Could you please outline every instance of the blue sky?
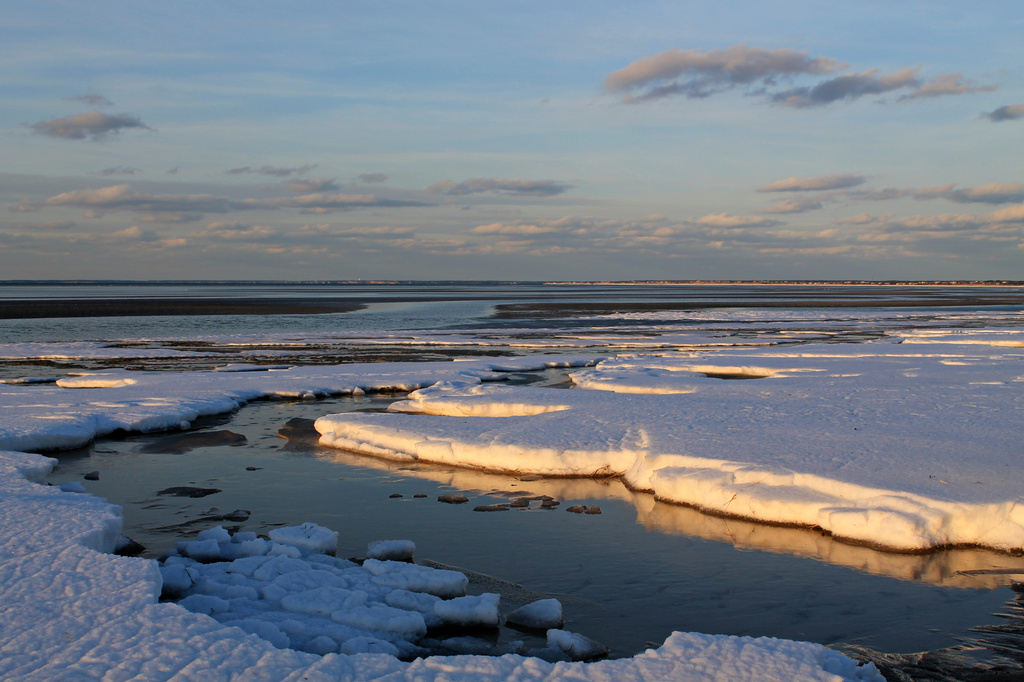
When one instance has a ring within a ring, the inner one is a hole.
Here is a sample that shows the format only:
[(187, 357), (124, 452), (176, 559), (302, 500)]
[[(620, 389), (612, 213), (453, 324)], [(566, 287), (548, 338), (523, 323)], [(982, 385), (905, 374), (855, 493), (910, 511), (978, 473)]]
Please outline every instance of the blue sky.
[(1024, 279), (1024, 13), (1017, 2), (678, 2), (216, 2), (40, 2), (6, 7), (0, 33), (0, 266), (3, 278), (432, 279), (738, 279), (747, 278)]

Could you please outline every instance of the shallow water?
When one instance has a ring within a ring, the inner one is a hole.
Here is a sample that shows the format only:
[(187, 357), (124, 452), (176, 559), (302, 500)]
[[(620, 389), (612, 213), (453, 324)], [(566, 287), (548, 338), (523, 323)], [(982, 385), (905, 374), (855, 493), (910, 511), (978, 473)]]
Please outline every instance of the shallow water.
[[(432, 560), (514, 583), (535, 594), (563, 599), (568, 627), (610, 646), (613, 656), (630, 655), (661, 641), (673, 630), (791, 638), (828, 644), (853, 643), (893, 653), (926, 650), (953, 645), (973, 627), (996, 621), (992, 616), (1012, 594), (1006, 576), (954, 577), (956, 570), (1013, 566), (1024, 570), (1024, 560), (989, 552), (964, 550), (905, 556), (837, 543), (817, 532), (711, 517), (627, 490), (618, 480), (560, 479), (529, 480), (453, 468), (393, 463), (317, 446), (313, 435), (285, 440), (276, 433), (289, 419), (357, 409), (381, 409), (397, 395), (313, 401), (259, 401), (229, 417), (207, 420), (197, 433), (230, 432), (246, 436), (245, 444), (207, 446), (184, 451), (163, 433), (102, 440), (80, 451), (57, 454), (61, 464), (51, 481), (81, 480), (84, 472), (99, 471), (99, 481), (83, 481), (89, 491), (125, 506), (126, 534), (147, 546), (147, 556), (157, 556), (179, 540), (218, 524), (265, 533), (273, 527), (312, 521), (340, 532), (338, 556), (362, 557), (368, 542), (379, 539), (411, 539), (417, 543), (417, 560)], [(562, 502), (560, 508), (473, 512), (473, 506), (505, 501), (517, 494), (551, 495)], [(156, 494), (172, 485), (217, 488), (220, 492), (196, 499)], [(251, 510), (252, 516), (242, 524), (210, 519), (237, 509)], [(458, 506), (437, 502), (437, 496), (455, 490), (465, 493), (471, 502)], [(601, 515), (570, 514), (565, 509), (574, 504), (601, 506)], [(562, 373), (550, 371), (517, 378), (556, 384)], [(503, 611), (516, 605), (506, 598)]]

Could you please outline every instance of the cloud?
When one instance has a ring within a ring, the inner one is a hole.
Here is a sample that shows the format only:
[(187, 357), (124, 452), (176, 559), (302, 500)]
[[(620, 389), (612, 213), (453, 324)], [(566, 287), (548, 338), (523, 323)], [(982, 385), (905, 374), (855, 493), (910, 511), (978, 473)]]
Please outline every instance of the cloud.
[(900, 98), (900, 101), (943, 96), (951, 96), (971, 94), (992, 91), (998, 89), (999, 85), (974, 85), (972, 81), (966, 80), (962, 73), (950, 73), (941, 75), (922, 85), (915, 91)]
[(433, 194), (442, 194), (452, 196), (460, 196), (488, 192), (494, 192), (510, 194), (520, 196), (552, 196), (561, 194), (573, 186), (552, 180), (536, 180), (489, 178), (474, 178), (457, 183), (450, 180), (443, 180), (427, 188), (427, 192)]
[(86, 215), (94, 217), (105, 212), (127, 211), (140, 214), (138, 220), (142, 222), (189, 222), (201, 219), (204, 214), (256, 210), (299, 209), (299, 213), (319, 215), (370, 207), (418, 207), (431, 205), (420, 202), (382, 198), (372, 194), (356, 194), (310, 193), (297, 196), (270, 197), (258, 199), (232, 199), (205, 194), (172, 195), (137, 192), (130, 185), (123, 184), (98, 189), (76, 190), (56, 195), (42, 202), (21, 202), (8, 207), (13, 212), (35, 211), (45, 207), (72, 207), (86, 210)]
[(848, 192), (848, 196), (859, 200), (876, 201), (882, 201), (900, 198), (914, 194), (916, 190), (910, 189), (886, 188), (881, 190), (864, 190)]
[(279, 177), (286, 177), (292, 175), (302, 175), (316, 168), (318, 164), (307, 165), (299, 167), (291, 168), (281, 168), (265, 165), (259, 168), (254, 168), (249, 166), (231, 169), (224, 172), (230, 175), (251, 174), (258, 174)]
[(815, 199), (810, 199), (787, 200), (772, 205), (764, 209), (766, 213), (783, 214), (800, 213), (815, 210), (819, 210), (823, 208), (822, 202)]
[(842, 189), (857, 186), (865, 182), (866, 178), (862, 176), (851, 174), (836, 174), (832, 175), (804, 178), (792, 177), (772, 183), (756, 190), (760, 192), (820, 191), (825, 190)]
[(890, 74), (879, 75), (879, 69), (870, 69), (863, 72), (845, 74), (822, 82), (812, 87), (798, 87), (773, 94), (769, 97), (773, 103), (798, 108), (820, 106), (843, 100), (852, 100), (868, 95), (884, 94), (888, 92), (913, 86), (919, 83), (916, 76), (919, 68), (911, 67), (898, 70)]
[(132, 167), (122, 166), (117, 166), (104, 169), (99, 174), (105, 176), (122, 175), (133, 175), (142, 172), (141, 169)]
[(293, 179), (288, 182), (289, 190), (299, 193), (311, 193), (340, 189), (334, 178), (323, 178), (321, 179)]
[(899, 101), (987, 92), (997, 89), (997, 85), (977, 85), (959, 73), (943, 74), (923, 83), (918, 77), (919, 67), (907, 67), (884, 75), (876, 68), (846, 73), (809, 85), (777, 89), (780, 81), (791, 82), (800, 77), (830, 75), (848, 66), (830, 57), (810, 57), (807, 53), (789, 49), (768, 49), (738, 44), (725, 49), (708, 51), (674, 49), (636, 61), (606, 77), (603, 84), (607, 92), (623, 95), (624, 103), (636, 103), (674, 96), (705, 98), (739, 87), (747, 87), (746, 95), (766, 97), (770, 103), (797, 108), (814, 107), (912, 88), (911, 92), (900, 97)]
[(623, 100), (630, 103), (658, 99), (672, 95), (681, 95), (691, 98), (702, 98), (739, 86), (748, 86), (759, 82), (767, 86), (780, 77), (808, 74), (829, 74), (845, 66), (836, 60), (825, 57), (810, 58), (807, 53), (788, 49), (769, 50), (740, 44), (724, 49), (707, 52), (675, 49), (635, 61), (627, 66), (608, 75), (604, 82), (605, 89), (612, 93), (627, 93)]
[(141, 193), (135, 191), (128, 185), (117, 185), (99, 189), (79, 190), (64, 193), (51, 197), (42, 203), (47, 206), (61, 206), (108, 211), (128, 210), (141, 212), (174, 214), (185, 213), (219, 213), (251, 207), (250, 202), (237, 202), (204, 194), (188, 195), (165, 195)]
[(194, 233), (195, 236), (208, 237), (223, 240), (263, 241), (272, 239), (278, 235), (277, 231), (272, 228), (263, 226), (246, 225), (238, 222), (219, 221), (208, 224), (205, 228)]
[(1019, 103), (1000, 107), (991, 112), (983, 114), (985, 117), (994, 122), (1002, 122), (1012, 120), (1016, 120), (1024, 118), (1024, 103)]
[(351, 210), (358, 208), (377, 207), (420, 207), (430, 205), (420, 202), (396, 200), (379, 197), (373, 194), (339, 194), (312, 193), (293, 197), (283, 197), (255, 200), (251, 200), (248, 204), (256, 207), (279, 208), (298, 208), (302, 214), (322, 215)]
[(159, 235), (151, 231), (143, 229), (137, 226), (132, 226), (123, 230), (106, 235), (106, 241), (119, 242), (130, 242), (141, 241), (150, 242), (159, 240)]
[(564, 232), (564, 228), (553, 224), (541, 225), (524, 222), (516, 222), (514, 223), (495, 223), (477, 226), (470, 231), (475, 234), (524, 235), (534, 235), (559, 232)]
[(840, 219), (836, 223), (842, 225), (865, 225), (879, 222), (884, 219), (866, 213), (862, 213)]
[(92, 93), (67, 98), (68, 101), (76, 101), (83, 102), (92, 106), (100, 107), (103, 106), (113, 106), (113, 102), (101, 95)]
[(992, 204), (1024, 202), (1024, 184), (1018, 183), (992, 183), (984, 185), (956, 189), (955, 185), (951, 184), (939, 187), (918, 190), (913, 193), (914, 197), (921, 200), (938, 198), (942, 198), (957, 203), (987, 203)]
[(90, 136), (94, 141), (103, 139), (109, 134), (118, 134), (121, 130), (135, 128), (152, 130), (137, 117), (125, 113), (113, 115), (109, 115), (98, 111), (91, 111), (86, 113), (34, 123), (31, 127), (37, 134), (66, 139), (84, 139)]
[(695, 220), (690, 221), (697, 225), (729, 228), (738, 227), (743, 228), (752, 227), (765, 227), (774, 226), (780, 224), (779, 222), (771, 219), (753, 215), (741, 216), (735, 216), (722, 213), (717, 214), (710, 214)]
[(363, 183), (384, 183), (389, 179), (389, 175), (384, 173), (369, 173), (357, 176), (358, 180)]

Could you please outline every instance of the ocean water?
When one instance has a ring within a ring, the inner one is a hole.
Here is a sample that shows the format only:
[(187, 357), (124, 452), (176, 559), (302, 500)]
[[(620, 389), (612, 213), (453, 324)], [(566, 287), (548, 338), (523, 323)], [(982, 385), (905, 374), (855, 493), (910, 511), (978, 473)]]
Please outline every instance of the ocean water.
[[(607, 644), (616, 656), (631, 655), (663, 640), (672, 630), (793, 638), (834, 645), (857, 644), (891, 652), (932, 650), (968, 639), (970, 627), (996, 622), (993, 613), (1014, 596), (1003, 578), (951, 579), (961, 567), (1024, 566), (1020, 559), (978, 550), (954, 550), (906, 556), (838, 543), (810, 530), (768, 526), (708, 516), (628, 491), (618, 481), (520, 479), (427, 465), (400, 465), (319, 447), (310, 433), (277, 434), (291, 419), (309, 419), (339, 411), (382, 409), (401, 394), (311, 401), (262, 401), (193, 426), (211, 439), (188, 448), (172, 446), (160, 433), (104, 438), (78, 451), (57, 453), (61, 465), (51, 481), (80, 480), (87, 471), (101, 472), (89, 490), (125, 507), (126, 533), (147, 547), (146, 556), (157, 556), (177, 542), (217, 523), (264, 533), (274, 527), (314, 521), (340, 532), (340, 556), (361, 556), (369, 540), (407, 538), (417, 543), (417, 556), (493, 578), (476, 585), (505, 585), (508, 603), (519, 595), (556, 596), (564, 601), (568, 627)], [(786, 335), (787, 342), (858, 342), (889, 330), (912, 327), (1020, 325), (1024, 291), (1009, 288), (712, 286), (706, 287), (548, 286), (528, 285), (357, 287), (294, 285), (187, 287), (0, 288), (0, 297), (264, 297), (333, 296), (357, 300), (367, 307), (354, 313), (313, 315), (80, 318), (0, 321), (0, 343), (135, 339), (176, 340), (217, 335), (516, 329), (539, 335), (555, 330), (643, 333), (653, 329), (716, 329), (736, 336), (766, 330)], [(562, 501), (561, 509), (482, 513), (471, 508), (527, 493), (552, 495)], [(556, 388), (566, 379), (560, 371), (513, 374), (512, 381)], [(184, 484), (221, 490), (198, 500), (160, 495), (159, 490)], [(393, 359), (418, 358), (423, 349), (396, 346), (385, 350)], [(460, 506), (441, 504), (438, 495), (460, 490), (472, 500)], [(600, 505), (601, 515), (576, 515), (563, 510), (573, 504)], [(252, 512), (245, 523), (214, 520), (238, 508)], [(56, 374), (74, 370), (74, 363), (48, 367)], [(204, 364), (183, 361), (167, 368), (180, 370)]]

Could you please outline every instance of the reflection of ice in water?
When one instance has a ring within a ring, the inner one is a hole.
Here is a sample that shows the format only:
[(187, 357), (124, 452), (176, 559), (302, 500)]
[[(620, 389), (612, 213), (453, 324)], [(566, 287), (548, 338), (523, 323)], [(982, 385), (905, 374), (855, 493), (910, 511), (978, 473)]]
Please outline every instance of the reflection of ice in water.
[[(981, 549), (946, 549), (925, 553), (896, 553), (839, 541), (828, 535), (811, 529), (772, 525), (708, 514), (691, 507), (657, 501), (653, 495), (629, 490), (621, 479), (561, 478), (529, 477), (528, 481), (478, 470), (434, 467), (429, 464), (402, 465), (333, 448), (316, 448), (315, 456), (350, 466), (398, 472), (407, 477), (427, 480), (462, 491), (470, 491), (512, 499), (520, 495), (549, 496), (559, 500), (614, 500), (636, 507), (637, 523), (652, 531), (682, 535), (730, 544), (739, 549), (791, 554), (850, 568), (874, 575), (952, 587), (976, 589), (992, 589), (1010, 584), (1024, 574), (1024, 558)], [(961, 575), (957, 572), (993, 569), (993, 567), (1019, 569), (1020, 573)], [(512, 482), (523, 487), (518, 490), (509, 486)]]

